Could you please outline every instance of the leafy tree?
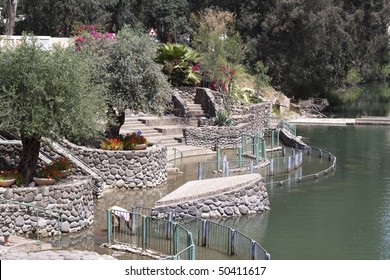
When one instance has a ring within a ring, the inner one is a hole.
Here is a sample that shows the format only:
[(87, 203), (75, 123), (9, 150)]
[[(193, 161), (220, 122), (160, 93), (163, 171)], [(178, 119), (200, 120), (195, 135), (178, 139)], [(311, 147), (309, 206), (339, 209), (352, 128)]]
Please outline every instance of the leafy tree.
[(198, 14), (193, 14), (191, 21), (194, 27), (194, 31), (192, 44), (200, 54), (202, 64), (207, 80), (212, 81), (216, 81), (223, 78), (222, 66), (227, 68), (239, 65), (242, 62), (244, 54), (244, 48), (239, 35), (234, 26), (234, 16), (231, 12), (208, 9)]
[(53, 0), (27, 0), (24, 5), (24, 10), (26, 18), (19, 26), (19, 33), (24, 31), (29, 32), (33, 32), (35, 35), (68, 37), (70, 34), (72, 25), (76, 22), (82, 22), (86, 24), (100, 24), (104, 26), (110, 22), (110, 18), (112, 15), (109, 9), (113, 2), (117, 2), (117, 0), (78, 0), (65, 0), (61, 1)]
[(91, 136), (101, 126), (105, 104), (100, 94), (101, 90), (100, 86), (91, 82), (91, 65), (89, 60), (80, 53), (70, 49), (56, 47), (50, 52), (43, 50), (37, 41), (31, 37), (24, 37), (23, 42), (15, 48), (3, 48), (0, 52), (0, 85), (0, 129), (12, 131), (19, 133), (23, 144), (21, 159), (18, 169), (24, 178), (26, 184), (30, 183), (36, 171), (40, 145), (43, 138), (56, 139), (63, 137), (70, 137), (74, 139), (85, 136)]
[(183, 0), (179, 1), (175, 0), (151, 0), (146, 2), (146, 8), (145, 12), (146, 18), (143, 22), (145, 26), (151, 27), (155, 27), (160, 39), (164, 42), (185, 43), (187, 38), (189, 38), (189, 22), (188, 24), (190, 14), (188, 2), (187, 0)]
[(101, 36), (97, 36), (98, 40), (87, 40), (81, 48), (82, 52), (88, 53), (94, 60), (97, 71), (96, 70), (94, 80), (106, 86), (105, 99), (109, 108), (108, 113), (110, 121), (105, 136), (113, 138), (119, 135), (120, 128), (124, 122), (126, 109), (159, 114), (163, 113), (170, 97), (170, 86), (166, 78), (162, 72), (162, 66), (155, 61), (157, 46), (154, 42), (152, 42), (145, 32), (136, 31), (126, 26), (119, 31), (114, 40), (100, 40)]
[(185, 45), (179, 44), (169, 44), (169, 43), (159, 47), (156, 59), (159, 63), (163, 65), (163, 70), (166, 75), (168, 75), (170, 81), (174, 86), (193, 85), (200, 83), (199, 67), (197, 65), (199, 62), (199, 54), (191, 49)]

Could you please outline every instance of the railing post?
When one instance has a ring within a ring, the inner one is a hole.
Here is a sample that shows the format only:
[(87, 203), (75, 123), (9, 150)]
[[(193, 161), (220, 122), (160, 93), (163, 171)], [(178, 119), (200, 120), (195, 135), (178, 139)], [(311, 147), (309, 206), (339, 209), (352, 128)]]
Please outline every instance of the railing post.
[(217, 171), (220, 170), (221, 153), (221, 151), (219, 147), (217, 147)]
[(206, 220), (202, 220), (202, 227), (201, 242), (201, 246), (207, 246), (207, 237), (208, 225), (208, 221)]
[(262, 143), (262, 153), (264, 160), (267, 158), (266, 153), (266, 142), (263, 138)]
[(293, 157), (289, 156), (287, 159), (287, 172), (290, 172), (291, 170), (291, 158)]
[(136, 207), (132, 207), (131, 211), (133, 212), (130, 213), (131, 221), (131, 234), (133, 235), (135, 234), (136, 222)]
[(241, 169), (242, 165), (242, 162), (243, 150), (242, 146), (240, 147), (238, 147), (238, 154), (239, 166)]
[(253, 165), (253, 161), (251, 159), (250, 161), (249, 170), (250, 174), (253, 174), (253, 169), (254, 169)]
[(188, 254), (189, 254), (188, 257), (189, 260), (195, 260), (195, 245), (194, 247), (193, 242), (192, 233), (190, 232), (188, 232), (187, 245), (187, 247), (190, 247)]
[(269, 175), (272, 176), (274, 175), (274, 159), (272, 159), (270, 160), (269, 171)]
[(112, 234), (112, 222), (111, 209), (108, 209), (107, 212), (107, 240), (108, 244), (111, 244)]
[(274, 131), (273, 129), (271, 132), (271, 148), (274, 148), (275, 143), (275, 139), (273, 138), (275, 138)]
[(233, 255), (235, 254), (235, 232), (237, 232), (233, 229), (231, 229), (230, 234), (230, 254)]
[(142, 249), (145, 250), (147, 246), (147, 225), (148, 221), (149, 221), (147, 217), (142, 215)]
[(178, 237), (177, 230), (178, 226), (177, 223), (174, 222), (172, 223), (173, 227), (173, 254), (176, 255), (178, 251), (178, 243), (179, 239)]
[(198, 162), (198, 180), (202, 180), (203, 176), (203, 167), (202, 162)]
[(166, 234), (166, 239), (170, 239), (171, 238), (172, 226), (172, 212), (169, 212), (168, 215), (168, 220)]
[(252, 240), (251, 245), (251, 252), (250, 257), (251, 255), (251, 260), (255, 260), (256, 258), (256, 241)]
[(229, 162), (227, 161), (223, 161), (223, 175), (224, 177), (228, 177), (229, 175)]

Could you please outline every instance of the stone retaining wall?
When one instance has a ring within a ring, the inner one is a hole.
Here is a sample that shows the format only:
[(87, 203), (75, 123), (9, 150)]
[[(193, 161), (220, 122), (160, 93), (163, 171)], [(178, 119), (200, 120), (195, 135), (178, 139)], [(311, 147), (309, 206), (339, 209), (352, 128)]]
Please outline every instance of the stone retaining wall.
[[(268, 123), (271, 107), (271, 103), (260, 103), (262, 104), (251, 105), (242, 110), (242, 115), (235, 118), (236, 125), (232, 126), (213, 126), (189, 127), (184, 129), (183, 132), (186, 144), (213, 149), (217, 146), (221, 148), (232, 148), (237, 147), (240, 143), (242, 133), (253, 133), (261, 130), (263, 131), (268, 127)], [(204, 93), (211, 94), (207, 89)], [(198, 90), (197, 95), (198, 97)]]
[[(78, 146), (66, 140), (62, 143), (72, 154), (93, 170), (101, 175), (106, 187), (131, 188), (136, 188), (155, 187), (167, 181), (167, 148), (163, 146), (157, 146), (149, 147), (145, 150), (111, 151), (89, 148), (82, 146)], [(22, 147), (21, 141), (13, 141), (5, 140), (0, 142), (0, 169), (16, 168), (21, 159), (19, 157)], [(42, 148), (50, 157), (55, 158), (64, 156), (57, 153), (48, 145), (44, 145)], [(73, 165), (72, 173), (76, 175), (89, 175), (79, 167)], [(98, 182), (100, 185), (94, 187), (94, 195), (99, 196), (103, 190), (103, 185), (95, 180), (95, 186)], [(38, 166), (43, 165), (39, 160)]]
[(88, 166), (102, 175), (107, 186), (122, 188), (136, 188), (155, 187), (161, 184), (167, 180), (167, 148), (163, 146), (157, 146), (149, 147), (145, 150), (107, 151), (109, 150), (95, 149), (75, 145), (67, 141), (65, 143), (67, 149), (75, 156), (82, 161)]
[(157, 202), (153, 210), (153, 215), (159, 216), (168, 213), (172, 213), (179, 216), (188, 215), (195, 217), (208, 218), (228, 217), (245, 215), (262, 212), (270, 210), (270, 205), (267, 190), (261, 178), (250, 185), (247, 185), (232, 191), (212, 195), (208, 197), (195, 199), (182, 202), (174, 203), (167, 205), (158, 205)]
[[(5, 199), (19, 202), (32, 204), (43, 208), (60, 210), (64, 212), (61, 216), (62, 220), (60, 227), (61, 233), (70, 233), (79, 231), (91, 225), (94, 221), (93, 205), (92, 184), (91, 178), (87, 177), (70, 177), (50, 186), (30, 187), (0, 188), (0, 195)], [(43, 237), (57, 235), (58, 231), (57, 219), (52, 217), (39, 214), (38, 218), (32, 207), (28, 207), (14, 203), (9, 204), (0, 204), (0, 235), (17, 233), (19, 235), (26, 234), (36, 229), (38, 225), (40, 235)]]

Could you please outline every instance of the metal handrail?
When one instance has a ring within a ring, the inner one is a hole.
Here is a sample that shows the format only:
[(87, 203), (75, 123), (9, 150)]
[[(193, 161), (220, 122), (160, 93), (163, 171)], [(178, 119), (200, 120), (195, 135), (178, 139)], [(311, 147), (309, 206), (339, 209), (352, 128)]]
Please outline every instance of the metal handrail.
[[(35, 236), (38, 244), (39, 242), (40, 244), (39, 219), (43, 213), (43, 216), (47, 216), (47, 215), (53, 218), (57, 219), (57, 232), (58, 240), (58, 244), (62, 244), (60, 242), (61, 232), (62, 216), (66, 214), (66, 212), (61, 210), (51, 208), (51, 209), (46, 208), (44, 207), (29, 203), (20, 202), (13, 200), (11, 200), (0, 198), (0, 207), (5, 204), (7, 208), (8, 207), (15, 205), (19, 206), (18, 207), (18, 211), (23, 213), (23, 208), (21, 211), (20, 206), (27, 208), (29, 208), (27, 207), (34, 209), (29, 211), (30, 212), (35, 216), (37, 220), (36, 222), (36, 226), (31, 228), (35, 228)], [(28, 211), (26, 208), (26, 215)]]
[[(160, 254), (160, 259), (168, 259), (172, 260), (179, 259), (195, 259), (195, 245), (193, 240), (192, 233), (182, 226), (171, 219), (167, 220), (141, 214), (136, 212), (138, 208), (143, 212), (147, 212), (147, 209), (143, 208), (132, 207), (131, 213), (125, 209), (121, 210), (111, 208), (107, 210), (107, 242), (109, 246), (115, 246), (117, 243), (126, 248), (135, 247), (143, 252), (149, 251), (153, 251)], [(127, 226), (121, 229), (121, 224), (125, 224)], [(113, 220), (114, 216), (116, 220)]]
[(176, 162), (176, 152), (180, 153), (180, 165), (179, 169), (181, 169), (183, 164), (183, 152), (174, 147), (172, 149), (174, 152), (174, 165), (175, 169), (177, 167)]

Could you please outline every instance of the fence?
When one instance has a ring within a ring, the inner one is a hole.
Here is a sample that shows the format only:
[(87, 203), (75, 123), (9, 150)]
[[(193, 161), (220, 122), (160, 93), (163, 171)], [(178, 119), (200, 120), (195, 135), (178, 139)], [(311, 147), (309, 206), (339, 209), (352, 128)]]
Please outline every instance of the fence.
[(189, 217), (177, 217), (176, 221), (193, 233), (194, 241), (197, 246), (205, 247), (225, 254), (237, 259), (248, 260), (270, 260), (270, 254), (256, 241), (236, 230), (224, 225), (212, 221), (199, 218)]
[(159, 219), (154, 217), (146, 216), (136, 212), (136, 208), (133, 208), (131, 213), (125, 210), (109, 209), (107, 211), (108, 244), (120, 244), (126, 247), (140, 249), (143, 251), (152, 251), (157, 255), (165, 259), (183, 259), (190, 260), (195, 259), (195, 245), (192, 237), (192, 233), (179, 224), (172, 221), (172, 219), (168, 220)]
[[(263, 159), (259, 161), (255, 160), (222, 160), (198, 162), (198, 180), (239, 175), (258, 173), (264, 176), (288, 173), (299, 168), (302, 164), (303, 160), (302, 155), (302, 151), (298, 149), (286, 147), (282, 149), (282, 158)], [(291, 156), (284, 156), (288, 154)]]
[[(153, 214), (153, 209), (141, 207), (132, 207), (132, 212), (123, 211), (119, 211), (115, 209), (108, 209), (107, 214), (108, 243), (111, 244), (133, 245), (143, 250), (152, 250), (158, 252), (165, 259), (174, 259), (191, 260), (195, 259), (195, 245), (211, 249), (235, 258), (250, 260), (270, 260), (270, 254), (259, 244), (254, 240), (236, 230), (229, 227), (212, 221), (199, 218), (189, 217), (174, 217), (170, 212), (164, 215), (165, 219), (161, 219), (145, 215)], [(114, 217), (121, 217), (116, 222)]]
[(300, 183), (306, 180), (315, 180), (332, 172), (336, 169), (336, 157), (331, 153), (327, 151), (317, 148), (308, 146), (307, 150), (302, 151), (301, 156), (304, 153), (311, 156), (318, 156), (318, 158), (328, 158), (330, 165), (325, 169), (318, 172), (305, 175), (302, 175), (302, 171), (300, 170), (294, 174), (291, 173), (287, 174), (287, 178), (283, 179), (276, 180), (270, 176), (267, 178), (266, 183), (267, 186), (272, 186), (277, 185), (281, 186), (285, 184), (290, 184)]
[[(37, 242), (40, 243), (41, 235), (45, 237), (49, 235), (53, 236), (57, 236), (57, 242), (60, 244), (62, 217), (66, 212), (55, 209), (50, 209), (35, 205), (36, 204), (18, 202), (13, 200), (0, 199), (0, 206), (1, 212), (0, 217), (3, 224), (3, 230), (8, 228), (10, 231), (14, 231), (18, 234), (25, 234), (32, 233)], [(23, 226), (18, 226), (16, 221), (23, 218), (23, 222), (17, 222)]]

